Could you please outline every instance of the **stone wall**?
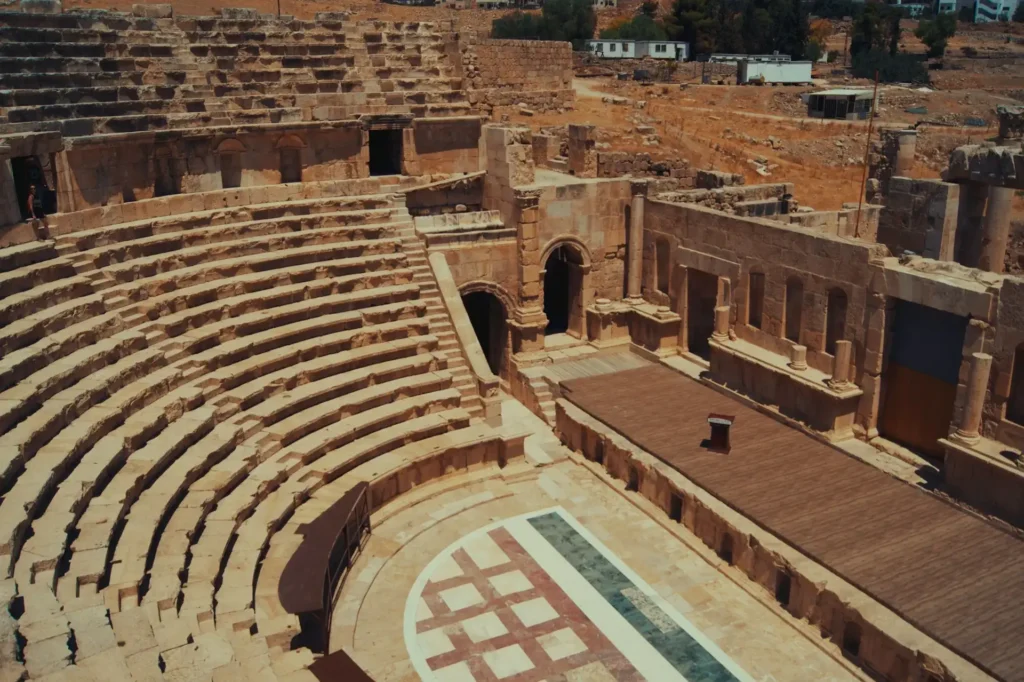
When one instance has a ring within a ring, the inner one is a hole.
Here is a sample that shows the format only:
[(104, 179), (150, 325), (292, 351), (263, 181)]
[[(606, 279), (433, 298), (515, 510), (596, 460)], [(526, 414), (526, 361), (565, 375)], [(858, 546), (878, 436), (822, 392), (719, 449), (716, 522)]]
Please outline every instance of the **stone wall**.
[(575, 97), (572, 87), (572, 48), (569, 42), (482, 39), (474, 35), (460, 36), (461, 66), (468, 100), (479, 112), (490, 113), (494, 107), (509, 106), (521, 103), (533, 110), (540, 111), (572, 107)]
[(897, 256), (906, 251), (938, 260), (953, 260), (960, 194), (960, 185), (933, 180), (913, 180), (909, 178), (894, 177), (889, 180), (888, 196), (885, 207), (880, 211), (877, 235), (877, 241), (886, 245)]
[(537, 233), (541, 254), (541, 268), (546, 254), (560, 243), (571, 242), (584, 252), (584, 263), (590, 263), (587, 290), (584, 294), (585, 308), (596, 298), (621, 299), (624, 295), (624, 279), (627, 237), (626, 228), (627, 209), (631, 200), (631, 186), (628, 178), (618, 180), (590, 181), (544, 187), (540, 195)]
[[(281, 127), (275, 131), (241, 129), (232, 137), (200, 131), (183, 131), (126, 139), (65, 140), (65, 149), (57, 157), (59, 171), (58, 204), (61, 212), (146, 199), (167, 194), (206, 192), (224, 188), (222, 173), (225, 155), (234, 156), (239, 169), (239, 187), (250, 187), (282, 183), (282, 149), (293, 149), (298, 156), (302, 182), (338, 181), (369, 176), (368, 134), (356, 120), (311, 127)], [(480, 120), (476, 116), (439, 119), (416, 119), (403, 135), (403, 172), (409, 175), (474, 172), (479, 169)]]
[(677, 188), (694, 188), (697, 171), (692, 168), (688, 160), (680, 158), (657, 159), (645, 152), (636, 153), (624, 152), (598, 152), (598, 178), (619, 177), (623, 176), (673, 178), (678, 180)]
[[(828, 291), (833, 288), (843, 289), (848, 300), (844, 338), (854, 343), (855, 382), (860, 384), (869, 352), (880, 355), (879, 337), (871, 337), (868, 283), (872, 280), (872, 266), (888, 254), (884, 246), (850, 241), (761, 219), (732, 216), (695, 205), (670, 203), (656, 199), (647, 201), (644, 216), (643, 296), (655, 304), (668, 305), (683, 318), (684, 338), (688, 314), (685, 287), (688, 267), (720, 277), (719, 305), (730, 305), (730, 326), (736, 337), (777, 355), (788, 356), (794, 343), (785, 338), (786, 282), (796, 276), (803, 284), (800, 343), (807, 347), (807, 363), (812, 368), (831, 375), (833, 357), (824, 350)], [(748, 284), (750, 272), (764, 273), (765, 281), (761, 329), (748, 324)], [(666, 241), (671, 255), (668, 295), (657, 290), (657, 241)], [(873, 423), (875, 411), (870, 390), (863, 387), (866, 395), (858, 409), (858, 423)]]
[(474, 245), (443, 249), (455, 282), (460, 289), (468, 285), (488, 283), (487, 290), (494, 292), (505, 307), (508, 315), (512, 314), (514, 307), (519, 306), (518, 289), (518, 271), (516, 255), (516, 241), (507, 240)]
[(414, 119), (411, 130), (407, 134), (407, 139), (411, 139), (412, 153), (407, 156), (407, 165), (406, 174), (415, 175), (434, 173), (448, 173), (469, 172), (477, 170), (480, 166), (479, 141), (481, 134), (481, 120), (477, 117), (453, 117), (432, 119)]

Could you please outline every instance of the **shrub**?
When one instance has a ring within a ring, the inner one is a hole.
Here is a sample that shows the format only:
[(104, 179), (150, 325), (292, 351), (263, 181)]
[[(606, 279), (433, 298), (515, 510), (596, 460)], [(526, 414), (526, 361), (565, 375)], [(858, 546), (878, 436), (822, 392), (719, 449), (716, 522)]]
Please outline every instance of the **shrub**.
[(873, 79), (877, 70), (880, 82), (889, 82), (929, 83), (928, 71), (922, 59), (916, 55), (901, 54), (891, 55), (887, 51), (877, 48), (854, 55), (852, 67), (853, 74), (857, 77)]

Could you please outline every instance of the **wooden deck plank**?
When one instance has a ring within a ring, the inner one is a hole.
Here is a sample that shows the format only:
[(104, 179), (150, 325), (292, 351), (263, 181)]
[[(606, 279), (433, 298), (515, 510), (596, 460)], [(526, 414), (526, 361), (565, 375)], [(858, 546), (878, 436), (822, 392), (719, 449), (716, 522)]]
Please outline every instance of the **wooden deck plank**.
[[(999, 679), (1010, 681), (1024, 680), (1024, 578), (1024, 543), (998, 528), (809, 437), (718, 392), (663, 367), (656, 366), (567, 381), (561, 385), (566, 398), (673, 467), (729, 505), (887, 605), (922, 630)], [(699, 445), (709, 432), (705, 417), (712, 412), (736, 415), (730, 455), (712, 454)]]

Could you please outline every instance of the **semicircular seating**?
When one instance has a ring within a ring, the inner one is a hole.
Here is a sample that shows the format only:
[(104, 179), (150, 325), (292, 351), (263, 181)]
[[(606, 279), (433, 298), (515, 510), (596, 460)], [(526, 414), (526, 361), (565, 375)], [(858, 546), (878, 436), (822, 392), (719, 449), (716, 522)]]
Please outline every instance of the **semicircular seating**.
[(325, 183), (313, 198), (236, 205), (134, 220), (127, 210), (54, 215), (54, 240), (0, 249), (0, 593), (8, 608), (0, 612), (0, 665), (35, 679), (307, 679), (315, 653), (304, 646), (300, 619), (283, 608), (278, 594), (284, 565), (295, 548), (298, 530), (357, 483), (369, 483), (374, 508), (424, 480), (506, 456), (508, 439), (480, 419), (482, 404), (401, 195), (373, 181), (353, 181), (346, 194)]

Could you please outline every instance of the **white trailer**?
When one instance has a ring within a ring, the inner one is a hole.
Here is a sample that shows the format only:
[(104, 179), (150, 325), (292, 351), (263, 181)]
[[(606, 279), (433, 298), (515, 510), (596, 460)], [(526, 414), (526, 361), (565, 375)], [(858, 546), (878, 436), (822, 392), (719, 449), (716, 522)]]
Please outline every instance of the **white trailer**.
[(772, 84), (810, 84), (812, 80), (811, 72), (813, 63), (809, 61), (775, 62), (761, 62), (739, 61), (737, 65), (737, 84), (755, 83)]

